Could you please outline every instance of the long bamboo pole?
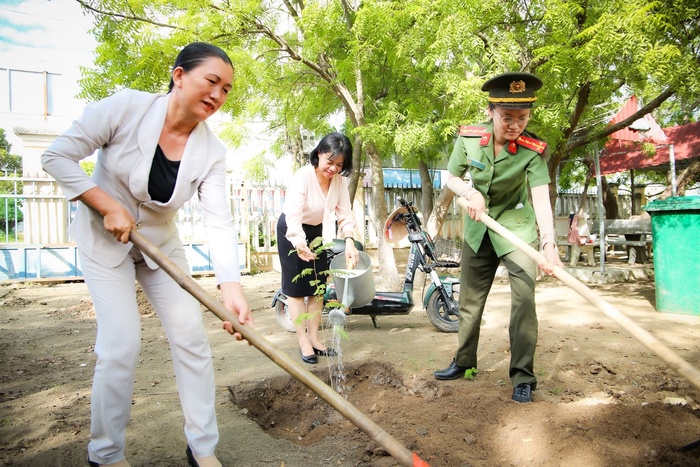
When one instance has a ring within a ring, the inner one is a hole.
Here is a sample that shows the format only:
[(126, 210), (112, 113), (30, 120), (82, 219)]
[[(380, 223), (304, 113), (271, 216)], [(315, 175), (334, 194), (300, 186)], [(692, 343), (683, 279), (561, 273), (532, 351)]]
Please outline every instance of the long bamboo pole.
[[(554, 265), (554, 276), (578, 293), (599, 309), (665, 362), (674, 370), (689, 381), (695, 388), (700, 389), (700, 372), (677, 354), (671, 349), (635, 323), (581, 282), (560, 267)], [(500, 235), (526, 254), (539, 264), (547, 262), (546, 257), (504, 227), (485, 213), (482, 213), (480, 219), (486, 226)], [(468, 202), (462, 198), (458, 197), (458, 202), (462, 208), (468, 209)]]
[(313, 391), (345, 417), (383, 447), (390, 454), (403, 465), (416, 467), (429, 466), (417, 454), (413, 453), (371, 420), (321, 380), (274, 346), (257, 331), (250, 327), (241, 325), (236, 317), (217, 300), (209, 294), (188, 274), (183, 271), (162, 252), (136, 230), (131, 230), (130, 235), (130, 241), (143, 253), (147, 255), (177, 282), (181, 287), (187, 291), (221, 320), (231, 322), (234, 330), (242, 335), (244, 339), (254, 346), (279, 366)]

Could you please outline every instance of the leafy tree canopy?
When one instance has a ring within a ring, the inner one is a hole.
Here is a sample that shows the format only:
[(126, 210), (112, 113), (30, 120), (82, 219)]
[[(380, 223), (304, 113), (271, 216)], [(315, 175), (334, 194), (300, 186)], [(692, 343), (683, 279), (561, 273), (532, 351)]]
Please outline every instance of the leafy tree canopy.
[(220, 3), (182, 1), (166, 2), (111, 0), (80, 0), (96, 17), (95, 33), (99, 43), (95, 68), (85, 71), (83, 97), (100, 98), (124, 86), (161, 92), (168, 80), (172, 58), (183, 45), (196, 39), (214, 42), (228, 51), (236, 65), (236, 85), (224, 111), (245, 118), (255, 115), (269, 119), (279, 128), (327, 131), (327, 116), (348, 107), (335, 83), (342, 83), (351, 95), (352, 104), (360, 105), (362, 122), (352, 125), (365, 141), (371, 142), (384, 157), (399, 154), (408, 160), (440, 156), (453, 139), (457, 125), (484, 119), (485, 95), (479, 89), (485, 78), (506, 70), (525, 70), (540, 75), (545, 82), (531, 127), (555, 149), (553, 163), (558, 164), (591, 149), (586, 146), (595, 139), (603, 142), (606, 124), (619, 106), (633, 93), (647, 104), (662, 96), (664, 105), (661, 118), (671, 123), (697, 117), (699, 25), (697, 1), (568, 1), (549, 0), (504, 2), (496, 0), (386, 2), (373, 0), (352, 4), (345, 1), (268, 3), (255, 0), (239, 0)]
[[(572, 182), (586, 174), (583, 161), (615, 131), (654, 110), (662, 125), (697, 119), (700, 90), (700, 6), (696, 0), (515, 0), (405, 0), (400, 2), (381, 0), (283, 0), (268, 2), (257, 0), (195, 1), (187, 0), (77, 0), (96, 17), (94, 32), (99, 44), (94, 68), (84, 70), (83, 97), (97, 99), (125, 86), (161, 92), (168, 80), (172, 60), (183, 45), (197, 39), (214, 43), (227, 50), (236, 66), (236, 84), (223, 111), (233, 116), (230, 133), (231, 142), (243, 137), (234, 121), (260, 117), (280, 131), (279, 148), (287, 148), (303, 127), (315, 133), (327, 130), (329, 116), (344, 112), (348, 127), (372, 170), (373, 223), (379, 227), (386, 215), (381, 161), (399, 155), (407, 166), (432, 164), (450, 151), (458, 125), (483, 121), (487, 95), (479, 90), (486, 78), (507, 71), (530, 71), (545, 81), (529, 128), (550, 144), (549, 175), (569, 170)], [(640, 111), (621, 123), (607, 124), (623, 103), (634, 93), (644, 105)], [(380, 266), (393, 259), (384, 257), (380, 234)]]

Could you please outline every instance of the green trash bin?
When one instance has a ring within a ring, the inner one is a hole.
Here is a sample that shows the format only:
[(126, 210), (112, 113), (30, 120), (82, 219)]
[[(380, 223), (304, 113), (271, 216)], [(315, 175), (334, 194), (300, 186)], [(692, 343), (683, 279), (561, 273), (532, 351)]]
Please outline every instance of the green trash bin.
[(700, 196), (686, 196), (652, 201), (643, 208), (651, 215), (654, 272), (656, 295), (656, 307), (659, 312), (700, 315)]

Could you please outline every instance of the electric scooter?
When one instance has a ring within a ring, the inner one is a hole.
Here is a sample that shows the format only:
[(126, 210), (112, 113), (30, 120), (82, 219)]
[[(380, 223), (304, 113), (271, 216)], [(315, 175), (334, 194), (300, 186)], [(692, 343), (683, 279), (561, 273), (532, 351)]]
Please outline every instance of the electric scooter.
[[(458, 332), (459, 297), (460, 279), (453, 276), (440, 276), (435, 269), (459, 267), (459, 259), (439, 260), (436, 251), (435, 243), (421, 227), (421, 222), (412, 203), (399, 198), (400, 206), (387, 220), (385, 227), (385, 236), (391, 232), (406, 231), (410, 247), (402, 290), (398, 292), (376, 292), (371, 302), (361, 306), (351, 307), (345, 311), (346, 315), (369, 315), (377, 328), (377, 316), (409, 314), (415, 305), (412, 296), (416, 271), (420, 269), (430, 277), (431, 284), (423, 296), (423, 303), (428, 319), (441, 332)], [(271, 305), (275, 310), (277, 321), (287, 331), (294, 332), (294, 326), (288, 311), (287, 298), (280, 289), (275, 295)], [(334, 283), (329, 283), (325, 289), (323, 316), (327, 317), (331, 308), (337, 311), (338, 305), (328, 306), (330, 302), (340, 302)], [(335, 240), (329, 250), (330, 259), (344, 252), (345, 244), (344, 240)], [(362, 245), (356, 241), (357, 250), (362, 250)]]

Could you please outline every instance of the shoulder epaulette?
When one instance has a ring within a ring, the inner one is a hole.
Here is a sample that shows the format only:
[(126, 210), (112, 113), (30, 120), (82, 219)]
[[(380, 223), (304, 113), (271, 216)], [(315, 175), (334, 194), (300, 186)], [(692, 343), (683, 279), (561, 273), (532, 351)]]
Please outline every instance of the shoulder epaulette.
[(544, 152), (547, 147), (547, 143), (543, 141), (533, 138), (526, 136), (521, 135), (515, 140), (519, 145), (536, 152), (539, 154), (545, 153)]
[(490, 133), (486, 127), (474, 125), (466, 126), (468, 125), (460, 126), (459, 132), (459, 136), (474, 137), (481, 137), (485, 135), (490, 135)]

